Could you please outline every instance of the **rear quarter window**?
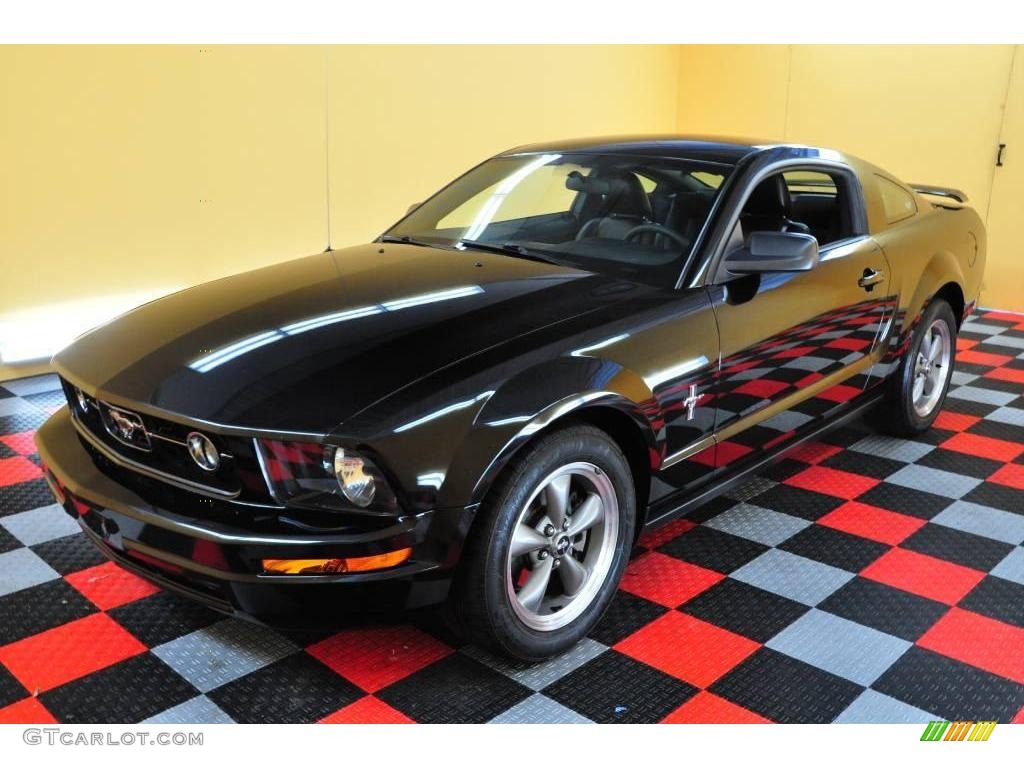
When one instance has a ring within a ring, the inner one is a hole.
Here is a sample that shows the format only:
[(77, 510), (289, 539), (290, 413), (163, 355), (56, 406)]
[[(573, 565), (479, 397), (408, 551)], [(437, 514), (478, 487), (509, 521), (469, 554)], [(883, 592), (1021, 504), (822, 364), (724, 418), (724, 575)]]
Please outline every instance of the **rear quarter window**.
[(876, 175), (876, 181), (882, 200), (887, 223), (891, 224), (901, 221), (915, 215), (917, 211), (916, 202), (913, 195), (900, 185), (884, 177)]

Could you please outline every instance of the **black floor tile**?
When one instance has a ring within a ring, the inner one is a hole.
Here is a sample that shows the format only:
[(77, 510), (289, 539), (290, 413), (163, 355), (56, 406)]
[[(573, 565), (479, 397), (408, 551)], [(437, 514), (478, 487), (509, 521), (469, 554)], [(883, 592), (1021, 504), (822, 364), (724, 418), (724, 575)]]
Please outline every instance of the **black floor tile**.
[(21, 542), (4, 528), (0, 525), (0, 554), (20, 548), (23, 546)]
[(923, 457), (915, 463), (919, 465), (981, 479), (986, 478), (1002, 466), (1002, 462), (945, 449), (939, 447)]
[(915, 641), (934, 625), (948, 609), (946, 605), (867, 579), (855, 577), (820, 604), (819, 608), (852, 621), (910, 641)]
[(223, 615), (194, 601), (166, 592), (159, 592), (108, 611), (109, 615), (148, 647), (152, 648), (210, 625), (223, 618)]
[(0, 642), (0, 646), (16, 641), (97, 612), (94, 605), (64, 580), (54, 580), (39, 585), (14, 592), (0, 598)]
[[(960, 607), (1002, 622), (1024, 628), (1024, 585), (989, 575), (984, 579), (959, 603)], [(1020, 648), (1019, 652), (1024, 653), (1024, 648)]]
[(773, 463), (768, 467), (761, 474), (766, 477), (777, 482), (782, 482), (792, 476), (805, 469), (808, 465), (797, 460), (789, 458), (784, 458)]
[(543, 690), (545, 695), (598, 723), (643, 723), (658, 722), (694, 695), (698, 690), (686, 683), (615, 651), (610, 651), (590, 661)]
[(90, 541), (84, 534), (73, 534), (30, 547), (32, 551), (36, 554), (60, 574), (66, 575), (104, 563), (108, 560)]
[(844, 451), (828, 458), (821, 463), (822, 466), (882, 480), (907, 465), (903, 462), (855, 451)]
[(929, 520), (951, 504), (953, 500), (942, 496), (883, 481), (857, 497), (857, 501), (922, 519)]
[(839, 498), (784, 484), (780, 484), (752, 498), (750, 502), (756, 505), (812, 521), (816, 520), (840, 506), (844, 501)]
[(668, 611), (665, 607), (626, 592), (618, 590), (604, 615), (588, 636), (610, 647)]
[(830, 723), (865, 689), (855, 683), (767, 648), (761, 648), (710, 687), (710, 691), (776, 722), (789, 723)]
[(6, 486), (0, 486), (0, 517), (6, 516), (28, 510), (50, 505), (54, 503), (54, 497), (43, 477)]
[(658, 551), (688, 562), (723, 573), (729, 573), (754, 559), (769, 548), (749, 540), (703, 526), (699, 526), (687, 532), (658, 548)]
[(887, 545), (821, 525), (811, 525), (793, 536), (777, 548), (854, 573), (858, 572), (873, 562), (889, 549)]
[(19, 681), (0, 663), (0, 708), (27, 697), (29, 693)]
[(1010, 721), (1024, 704), (1024, 686), (985, 671), (914, 645), (871, 686), (876, 690), (924, 710), (946, 720), (994, 720), (1005, 723)]
[(308, 654), (300, 651), (211, 691), (207, 696), (238, 723), (304, 723), (315, 722), (340, 708), (352, 703), (364, 695), (360, 689)]
[(807, 606), (727, 577), (683, 605), (679, 610), (715, 625), (760, 642), (765, 642), (809, 610)]
[(484, 723), (531, 695), (531, 690), (461, 653), (454, 653), (438, 662), (418, 671), (383, 689), (376, 696), (418, 722), (425, 723)]
[(902, 542), (901, 547), (961, 565), (987, 572), (1000, 562), (1014, 547), (995, 540), (929, 522)]
[(990, 482), (983, 482), (966, 494), (963, 500), (1019, 514), (1024, 514), (1024, 490), (1011, 487), (1000, 483)]
[(197, 695), (198, 691), (159, 659), (148, 653), (144, 653), (44, 693), (39, 697), (44, 706), (64, 723), (134, 723), (148, 718)]

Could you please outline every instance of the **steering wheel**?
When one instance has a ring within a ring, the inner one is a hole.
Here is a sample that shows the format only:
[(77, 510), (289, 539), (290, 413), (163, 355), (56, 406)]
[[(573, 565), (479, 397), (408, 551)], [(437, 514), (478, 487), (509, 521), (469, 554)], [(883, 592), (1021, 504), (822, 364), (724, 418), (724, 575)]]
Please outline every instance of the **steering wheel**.
[(649, 232), (662, 235), (672, 240), (684, 250), (690, 248), (690, 243), (684, 237), (674, 230), (659, 224), (648, 223), (639, 225), (629, 230), (624, 236), (624, 240), (629, 241), (633, 239), (637, 235)]

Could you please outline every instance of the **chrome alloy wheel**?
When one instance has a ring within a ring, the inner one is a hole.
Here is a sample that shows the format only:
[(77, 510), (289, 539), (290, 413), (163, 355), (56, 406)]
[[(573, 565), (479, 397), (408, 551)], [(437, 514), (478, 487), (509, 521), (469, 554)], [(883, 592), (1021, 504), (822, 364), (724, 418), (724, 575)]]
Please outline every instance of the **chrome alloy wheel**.
[(582, 461), (563, 465), (540, 482), (519, 514), (515, 524), (505, 561), (506, 591), (513, 611), (524, 624), (535, 630), (552, 631), (565, 626), (581, 615), (594, 600), (605, 581), (614, 560), (619, 527), (619, 507), (615, 490), (608, 476), (594, 464)]
[(935, 320), (926, 330), (914, 362), (914, 372), (912, 392), (912, 403), (917, 414), (923, 418), (928, 417), (939, 403), (947, 379), (951, 372), (952, 338), (947, 324), (941, 320)]

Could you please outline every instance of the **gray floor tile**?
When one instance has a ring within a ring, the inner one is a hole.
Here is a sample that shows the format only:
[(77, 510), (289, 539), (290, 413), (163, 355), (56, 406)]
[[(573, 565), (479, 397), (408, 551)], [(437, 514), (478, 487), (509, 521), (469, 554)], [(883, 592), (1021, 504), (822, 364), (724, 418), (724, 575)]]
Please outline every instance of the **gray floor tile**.
[(816, 605), (853, 578), (854, 574), (801, 556), (773, 549), (766, 552), (730, 574), (732, 578), (807, 605)]
[(979, 479), (923, 466), (909, 465), (899, 470), (886, 478), (886, 482), (956, 499), (962, 497), (983, 481)]
[(233, 724), (234, 720), (209, 699), (205, 695), (201, 695), (180, 704), (143, 721), (143, 724), (158, 725), (220, 724)]
[(967, 385), (950, 388), (948, 393), (948, 397), (963, 399), (975, 402), (999, 406), (1003, 406), (1014, 400), (1019, 396), (1018, 394), (983, 388)]
[(991, 571), (992, 575), (1024, 585), (1024, 547), (1016, 547)]
[(979, 334), (992, 335), (1000, 334), (1007, 329), (1004, 326), (989, 324), (968, 319), (962, 326), (962, 331)]
[(533, 695), (494, 718), (489, 722), (499, 724), (588, 724), (593, 722), (572, 710), (539, 693)]
[(884, 435), (873, 434), (865, 437), (850, 446), (851, 450), (884, 458), (911, 463), (916, 461), (934, 450), (934, 446), (924, 443), (901, 439)]
[(475, 646), (464, 647), (461, 652), (477, 660), (534, 690), (540, 690), (558, 680), (607, 650), (607, 646), (589, 638), (585, 638), (565, 653), (553, 659), (537, 664), (518, 664), (509, 660), (497, 657)]
[(39, 376), (31, 377), (7, 381), (3, 383), (4, 388), (13, 393), (19, 396), (29, 395), (52, 391), (60, 389), (60, 384), (57, 376), (52, 374), (46, 374)]
[(880, 676), (911, 646), (910, 642), (816, 609), (809, 612), (787, 627), (766, 643), (767, 647), (865, 686), (869, 686)]
[(26, 546), (31, 546), (65, 536), (82, 532), (79, 524), (73, 519), (57, 504), (53, 504), (0, 518), (0, 524)]
[(1007, 406), (999, 407), (985, 418), (987, 419), (1017, 426), (1024, 426), (1024, 409)]
[(958, 500), (934, 517), (931, 522), (1015, 545), (1024, 544), (1024, 514), (1017, 514), (961, 500)]
[(153, 649), (153, 653), (202, 692), (205, 693), (263, 667), (297, 650), (297, 646), (272, 630), (243, 620), (227, 619), (213, 625), (196, 631)]
[(59, 578), (59, 574), (44, 561), (28, 548), (19, 548), (0, 555), (0, 597), (5, 595)]
[(835, 720), (836, 723), (857, 724), (897, 723), (908, 724), (924, 724), (940, 718), (930, 713), (868, 688)]
[(811, 521), (806, 520), (748, 503), (742, 502), (704, 523), (709, 527), (762, 543), (769, 546), (776, 546), (810, 525)]

